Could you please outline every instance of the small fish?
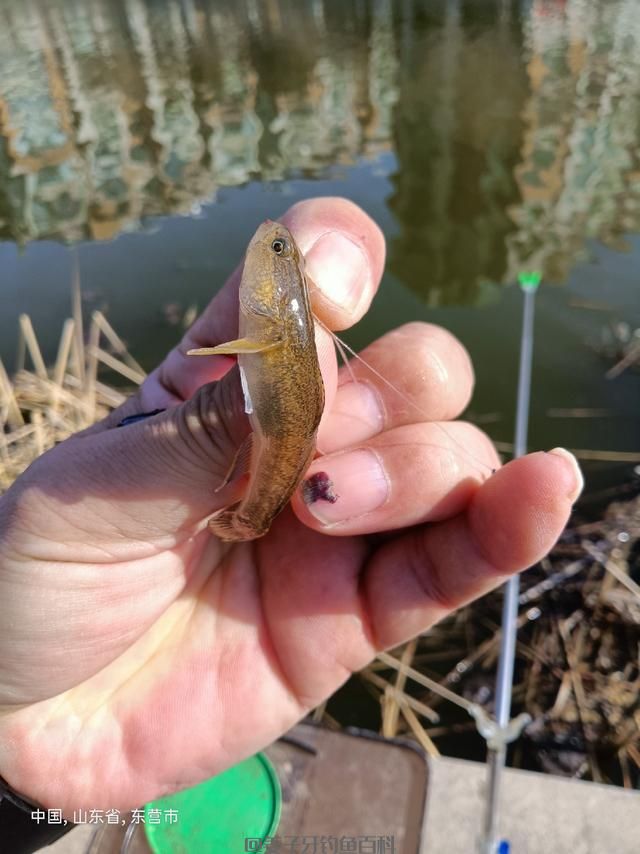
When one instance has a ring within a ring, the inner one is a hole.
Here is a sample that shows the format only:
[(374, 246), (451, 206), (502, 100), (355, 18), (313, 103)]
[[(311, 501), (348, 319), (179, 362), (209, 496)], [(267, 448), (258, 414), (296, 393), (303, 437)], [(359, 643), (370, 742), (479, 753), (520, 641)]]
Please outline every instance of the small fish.
[(248, 463), (249, 479), (245, 495), (239, 502), (216, 513), (209, 521), (211, 531), (224, 541), (243, 541), (255, 539), (267, 533), (274, 518), (286, 505), (302, 479), (315, 453), (317, 431), (324, 406), (324, 388), (315, 344), (314, 323), (304, 271), (304, 259), (288, 229), (277, 222), (266, 221), (257, 230), (248, 247), (239, 292), (240, 307), (239, 338), (215, 347), (188, 351), (190, 355), (237, 354), (246, 411), (253, 431), (238, 451), (230, 472)]

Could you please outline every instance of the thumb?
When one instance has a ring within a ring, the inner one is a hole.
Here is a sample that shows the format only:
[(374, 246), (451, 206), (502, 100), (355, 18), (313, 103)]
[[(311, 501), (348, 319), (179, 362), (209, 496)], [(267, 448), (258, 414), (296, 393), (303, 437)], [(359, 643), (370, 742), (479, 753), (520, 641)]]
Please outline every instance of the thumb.
[[(208, 516), (239, 499), (247, 485), (244, 478), (220, 489), (241, 444), (251, 431), (236, 364), (220, 380), (203, 385), (189, 400), (148, 418), (118, 427), (123, 418), (143, 412), (140, 395), (136, 394), (103, 424), (71, 437), (39, 458), (4, 496), (20, 510), (21, 530), (55, 545), (57, 560), (75, 560), (79, 543), (85, 554), (93, 549), (95, 562), (137, 558), (175, 547), (205, 527)], [(324, 330), (316, 329), (316, 342), (325, 388), (325, 414), (333, 401), (337, 379), (337, 366), (330, 338)]]
[(56, 560), (74, 560), (80, 545), (90, 561), (102, 562), (140, 557), (158, 550), (171, 548), (194, 533), (194, 528), (203, 527), (209, 515), (238, 498), (229, 492), (238, 489), (237, 484), (218, 491), (239, 446), (250, 431), (236, 365), (221, 380), (203, 385), (189, 401), (138, 422), (73, 436), (38, 458), (4, 496), (14, 508), (13, 521), (17, 523), (17, 529), (49, 544), (56, 543)]

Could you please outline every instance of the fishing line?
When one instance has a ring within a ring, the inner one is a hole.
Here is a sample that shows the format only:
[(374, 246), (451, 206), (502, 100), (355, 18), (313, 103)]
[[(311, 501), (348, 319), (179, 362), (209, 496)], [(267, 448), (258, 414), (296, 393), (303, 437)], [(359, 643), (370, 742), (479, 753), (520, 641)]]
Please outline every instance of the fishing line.
[(383, 383), (404, 401), (408, 405), (412, 407), (431, 425), (439, 429), (447, 438), (451, 442), (459, 448), (465, 456), (475, 464), (481, 467), (491, 474), (495, 473), (495, 469), (470, 452), (464, 445), (457, 440), (438, 422), (432, 420), (426, 411), (421, 408), (415, 401), (405, 394), (371, 365), (345, 342), (341, 339), (318, 318), (314, 315), (316, 321), (332, 338), (353, 382), (359, 383), (348, 360), (345, 355), (345, 350), (354, 358), (361, 363)]

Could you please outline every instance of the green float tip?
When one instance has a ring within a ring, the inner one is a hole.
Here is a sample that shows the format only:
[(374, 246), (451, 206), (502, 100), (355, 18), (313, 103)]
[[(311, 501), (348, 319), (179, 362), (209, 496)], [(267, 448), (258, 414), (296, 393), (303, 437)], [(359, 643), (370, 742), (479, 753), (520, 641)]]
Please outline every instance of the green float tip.
[(522, 289), (526, 291), (535, 291), (541, 282), (542, 276), (541, 272), (537, 271), (520, 272), (518, 276), (518, 281)]

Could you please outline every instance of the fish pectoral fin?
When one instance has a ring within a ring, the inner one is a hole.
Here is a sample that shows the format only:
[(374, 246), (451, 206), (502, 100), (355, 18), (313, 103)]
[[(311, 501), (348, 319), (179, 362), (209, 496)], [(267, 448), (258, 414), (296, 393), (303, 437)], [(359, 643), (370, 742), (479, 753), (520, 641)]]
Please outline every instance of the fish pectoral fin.
[(280, 339), (264, 341), (255, 341), (245, 338), (233, 340), (213, 347), (198, 348), (187, 351), (187, 355), (205, 355), (258, 353), (270, 350), (278, 346), (282, 343)]
[(220, 484), (215, 490), (216, 493), (220, 491), (233, 480), (235, 480), (247, 473), (250, 465), (253, 442), (253, 433), (250, 433), (242, 442), (235, 453), (230, 466)]

